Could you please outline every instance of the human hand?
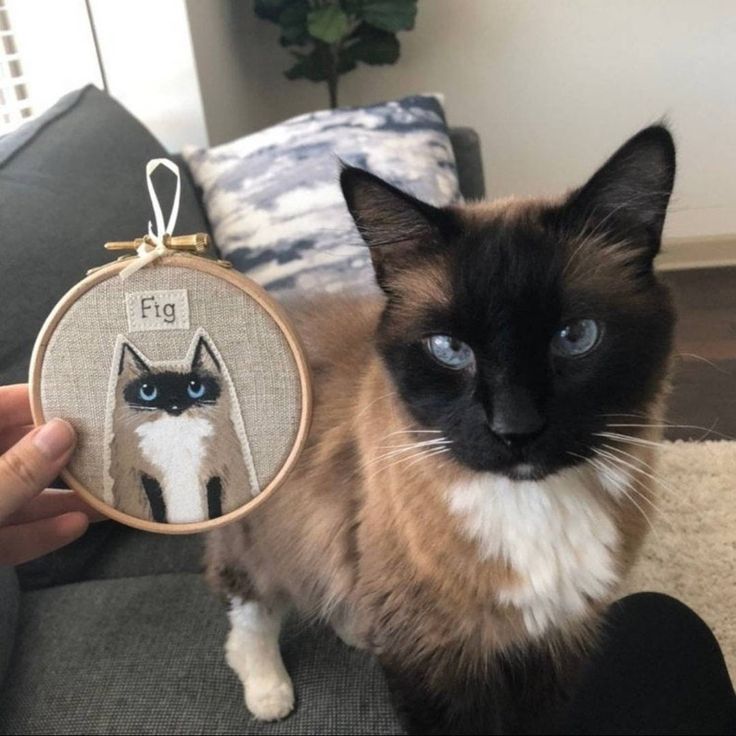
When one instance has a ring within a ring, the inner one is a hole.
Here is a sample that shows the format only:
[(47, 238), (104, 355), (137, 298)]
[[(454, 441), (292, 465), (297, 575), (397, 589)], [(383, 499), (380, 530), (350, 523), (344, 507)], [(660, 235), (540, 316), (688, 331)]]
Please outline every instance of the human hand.
[(44, 490), (66, 464), (72, 454), (76, 441), (74, 430), (66, 421), (53, 419), (41, 427), (33, 428), (27, 385), (0, 386), (0, 499), (0, 565), (17, 565), (55, 550), (75, 540), (85, 532), (90, 521), (102, 518), (72, 492), (60, 490)]

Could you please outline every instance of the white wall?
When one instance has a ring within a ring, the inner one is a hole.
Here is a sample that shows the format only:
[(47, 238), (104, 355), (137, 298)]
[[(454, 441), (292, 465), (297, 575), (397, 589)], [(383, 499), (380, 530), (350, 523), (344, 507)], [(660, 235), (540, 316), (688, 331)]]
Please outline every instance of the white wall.
[(206, 129), (186, 10), (184, 0), (91, 0), (90, 4), (109, 92), (146, 125), (169, 151), (179, 151), (184, 144), (191, 143), (202, 146), (207, 144)]
[[(98, 38), (108, 91), (141, 120), (170, 151), (179, 151), (186, 142), (206, 147), (208, 141), (187, 13), (184, 0), (89, 0)], [(9, 0), (9, 10), (12, 26), (15, 32), (34, 114), (42, 113), (66, 93), (90, 83), (103, 87), (103, 81), (85, 0)]]
[[(418, 91), (443, 91), (450, 123), (474, 126), (481, 135), (488, 188), (491, 195), (553, 193), (581, 182), (620, 143), (639, 128), (666, 115), (678, 140), (680, 170), (667, 233), (683, 237), (736, 232), (736, 4), (731, 0), (486, 0), (420, 0), (416, 30), (401, 35), (402, 57), (396, 67), (362, 68), (341, 79), (341, 104), (368, 103)], [(187, 0), (209, 135), (212, 143), (221, 142), (298, 113), (326, 106), (325, 86), (286, 80), (281, 72), (289, 65), (289, 54), (277, 44), (278, 28), (253, 16), (252, 3), (235, 0)]]

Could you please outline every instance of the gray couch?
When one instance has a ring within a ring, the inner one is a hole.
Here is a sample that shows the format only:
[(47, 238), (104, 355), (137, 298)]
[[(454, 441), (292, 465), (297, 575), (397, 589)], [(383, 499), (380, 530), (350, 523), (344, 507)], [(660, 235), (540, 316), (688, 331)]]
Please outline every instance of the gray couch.
[[(256, 723), (245, 710), (239, 681), (225, 664), (222, 648), (227, 627), (223, 607), (204, 587), (201, 577), (201, 538), (151, 535), (106, 522), (97, 524), (75, 545), (13, 570), (0, 568), (0, 733), (129, 733), (378, 734), (401, 733), (388, 701), (383, 675), (371, 657), (347, 647), (322, 625), (293, 619), (283, 634), (284, 659), (296, 685), (297, 710), (282, 723)], [(31, 346), (42, 321), (54, 302), (90, 267), (106, 261), (99, 245), (114, 235), (118, 240), (137, 236), (148, 204), (139, 180), (146, 159), (166, 154), (156, 140), (118, 104), (92, 87), (72, 94), (21, 134), (0, 140), (0, 233), (0, 291), (4, 296), (4, 318), (0, 326), (0, 382), (24, 381)], [(470, 199), (484, 196), (478, 137), (468, 128), (451, 130), (463, 194)], [(207, 229), (207, 221), (190, 179), (184, 182), (181, 232)], [(119, 210), (109, 212), (110, 199), (121, 202)], [(114, 182), (105, 172), (116, 171)]]

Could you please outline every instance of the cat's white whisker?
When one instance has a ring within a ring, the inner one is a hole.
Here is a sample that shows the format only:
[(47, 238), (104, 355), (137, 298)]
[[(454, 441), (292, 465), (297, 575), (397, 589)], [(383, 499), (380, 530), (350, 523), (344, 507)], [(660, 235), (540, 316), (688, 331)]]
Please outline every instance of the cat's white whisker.
[(413, 446), (399, 450), (393, 450), (370, 458), (360, 465), (360, 470), (365, 469), (374, 465), (378, 462), (383, 460), (387, 460), (397, 456), (401, 456), (413, 450), (422, 449)]
[(411, 443), (400, 445), (379, 445), (378, 447), (387, 449), (392, 448), (397, 449), (402, 448), (413, 447), (417, 447), (426, 445), (447, 444), (451, 444), (453, 441), (445, 438), (436, 438), (432, 439), (415, 443)]
[(655, 536), (659, 540), (660, 536), (648, 514), (644, 510), (631, 495), (631, 483), (624, 481), (614, 474), (615, 468), (599, 459), (587, 458), (586, 460), (593, 467), (606, 476), (611, 483), (616, 486), (627, 499), (641, 514), (649, 526)]
[[(673, 532), (676, 528), (675, 525), (669, 516), (655, 503), (652, 500), (633, 485), (629, 485), (628, 489), (648, 504), (656, 515), (656, 517), (666, 524)], [(657, 532), (655, 532), (655, 536), (659, 539)]]
[(392, 436), (399, 434), (417, 434), (432, 433), (441, 434), (441, 430), (433, 430), (411, 429), (403, 429), (401, 430), (397, 430), (389, 433), (382, 438), (384, 440)]
[(704, 431), (706, 434), (714, 434), (726, 440), (736, 440), (736, 437), (731, 436), (714, 430), (713, 427), (717, 421), (709, 428), (697, 425), (660, 423), (662, 424), (628, 423), (608, 423), (609, 428), (638, 428), (661, 429), (691, 429)]
[(369, 459), (361, 467), (363, 468), (368, 467), (378, 461), (400, 455), (415, 449), (421, 449), (429, 445), (434, 445), (434, 442), (417, 442), (396, 448)]
[[(623, 459), (607, 451), (597, 448), (593, 448), (593, 452), (600, 457), (604, 458), (610, 462), (613, 467), (627, 468), (635, 472), (637, 472), (650, 479), (655, 481), (659, 480), (656, 477), (642, 468)], [(634, 476), (630, 476), (632, 483), (641, 481)], [(647, 500), (651, 502), (646, 496), (639, 491), (640, 496), (647, 498)]]
[(623, 467), (627, 467), (648, 477), (654, 480), (657, 480), (654, 476), (643, 469), (640, 465), (636, 465), (628, 461), (614, 455), (609, 451), (598, 448), (592, 448), (595, 453), (617, 462)]
[(417, 459), (422, 459), (425, 457), (435, 453), (439, 454), (448, 450), (441, 448), (438, 449), (434, 448), (425, 449), (411, 455), (399, 458), (376, 469), (374, 473), (364, 478), (365, 483), (375, 477), (379, 474), (389, 469), (410, 461)]
[(412, 462), (407, 465), (406, 468), (411, 467), (417, 463), (430, 457), (434, 457), (441, 454), (449, 452), (449, 448), (441, 448), (428, 453), (423, 454)]
[(712, 361), (700, 355), (692, 353), (675, 353), (676, 357), (693, 358), (701, 361), (705, 363), (719, 372), (725, 375), (733, 375), (733, 372), (726, 369)]
[(611, 451), (623, 454), (637, 461), (647, 468), (652, 472), (646, 472), (643, 468), (639, 468), (639, 472), (647, 476), (659, 484), (660, 487), (670, 492), (672, 496), (678, 499), (678, 502), (684, 503), (692, 509), (696, 510), (695, 506), (684, 499), (682, 490), (666, 482), (660, 477), (654, 473), (654, 469), (650, 464), (630, 453), (618, 447), (604, 443), (601, 445)]
[(367, 404), (361, 411), (356, 414), (356, 419), (361, 417), (373, 406), (380, 401), (390, 397), (397, 396), (396, 391), (390, 391), (375, 399)]
[[(642, 483), (642, 480), (635, 477), (631, 477), (631, 481), (627, 486), (630, 491), (634, 493), (647, 503), (662, 520), (666, 523), (674, 530), (675, 526), (671, 520), (656, 503), (633, 484), (638, 483)], [(607, 453), (594, 449), (593, 451), (598, 455), (607, 458), (613, 466), (625, 466), (641, 473), (645, 476), (656, 482), (661, 483), (661, 481), (653, 475), (622, 460), (622, 459)]]
[(639, 445), (645, 447), (655, 447), (659, 448), (664, 446), (664, 443), (620, 433), (604, 432), (592, 433), (597, 436), (634, 445)]

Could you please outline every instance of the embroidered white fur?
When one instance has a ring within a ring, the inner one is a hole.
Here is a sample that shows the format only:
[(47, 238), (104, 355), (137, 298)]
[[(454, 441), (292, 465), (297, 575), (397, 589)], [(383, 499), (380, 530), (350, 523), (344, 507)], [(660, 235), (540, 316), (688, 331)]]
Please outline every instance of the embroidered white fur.
[(463, 529), (477, 543), (481, 559), (500, 557), (508, 561), (521, 578), (521, 583), (500, 592), (499, 602), (517, 606), (522, 612), (525, 626), (531, 635), (540, 636), (559, 619), (574, 617), (584, 612), (586, 596), (598, 598), (607, 596), (618, 582), (614, 554), (619, 535), (613, 522), (589, 489), (589, 484), (600, 480), (577, 469), (563, 470), (540, 481), (513, 481), (503, 477), (485, 474), (469, 482), (452, 486), (447, 493), (448, 507), (461, 521)]
[(191, 523), (207, 518), (202, 483), (201, 467), (206, 455), (205, 440), (213, 434), (213, 427), (207, 419), (182, 416), (166, 416), (144, 424), (135, 429), (142, 455), (159, 470), (168, 520), (172, 523)]
[(294, 694), (292, 682), (284, 666), (279, 649), (279, 635), (284, 611), (271, 609), (258, 602), (252, 601), (245, 602), (237, 597), (233, 597), (229, 613), (231, 628), (225, 647), (227, 662), (243, 683), (246, 706), (256, 718), (268, 721), (280, 719), (289, 714), (294, 707)]

